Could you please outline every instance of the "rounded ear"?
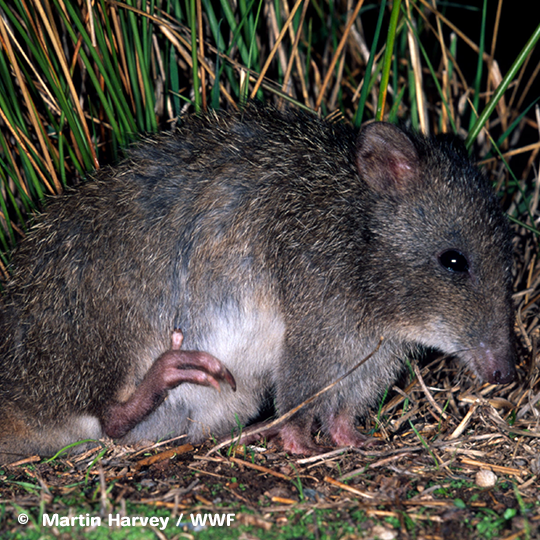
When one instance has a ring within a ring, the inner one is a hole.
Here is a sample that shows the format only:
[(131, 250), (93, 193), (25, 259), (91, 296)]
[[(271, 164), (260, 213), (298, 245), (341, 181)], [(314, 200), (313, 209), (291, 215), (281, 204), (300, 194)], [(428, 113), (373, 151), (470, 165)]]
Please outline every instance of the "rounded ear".
[(405, 191), (419, 180), (419, 156), (413, 143), (405, 133), (391, 124), (382, 122), (374, 122), (363, 127), (357, 136), (356, 153), (356, 164), (361, 178), (376, 191), (395, 193)]

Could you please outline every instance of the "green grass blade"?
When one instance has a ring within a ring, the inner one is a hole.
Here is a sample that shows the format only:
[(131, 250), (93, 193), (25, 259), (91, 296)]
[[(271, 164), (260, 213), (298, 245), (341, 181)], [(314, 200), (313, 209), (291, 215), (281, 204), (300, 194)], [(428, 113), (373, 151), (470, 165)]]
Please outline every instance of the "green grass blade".
[(535, 46), (540, 36), (540, 23), (514, 62), (501, 83), (497, 88), (493, 95), (471, 129), (465, 141), (466, 147), (470, 149), (474, 141), (494, 110), (502, 96), (515, 77), (521, 66)]
[(397, 29), (397, 24), (400, 11), (401, 0), (394, 0), (392, 8), (388, 32), (382, 72), (377, 110), (376, 116), (377, 120), (382, 121), (384, 116), (384, 110), (386, 102), (386, 97), (390, 71), (391, 69), (395, 38)]
[(386, 0), (382, 0), (380, 8), (374, 36), (370, 51), (370, 55), (367, 64), (363, 83), (358, 105), (353, 122), (355, 126), (360, 126), (363, 120), (365, 105), (371, 85), (371, 81), (373, 65), (376, 54), (378, 43), (386, 6)]

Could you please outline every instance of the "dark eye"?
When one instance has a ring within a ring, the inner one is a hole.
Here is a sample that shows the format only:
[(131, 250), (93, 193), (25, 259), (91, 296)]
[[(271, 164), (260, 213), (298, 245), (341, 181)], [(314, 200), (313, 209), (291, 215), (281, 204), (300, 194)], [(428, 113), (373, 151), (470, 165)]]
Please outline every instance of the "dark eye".
[(460, 252), (456, 250), (448, 250), (441, 253), (438, 258), (440, 263), (443, 267), (449, 271), (459, 273), (467, 273), (469, 270), (469, 264), (466, 257)]

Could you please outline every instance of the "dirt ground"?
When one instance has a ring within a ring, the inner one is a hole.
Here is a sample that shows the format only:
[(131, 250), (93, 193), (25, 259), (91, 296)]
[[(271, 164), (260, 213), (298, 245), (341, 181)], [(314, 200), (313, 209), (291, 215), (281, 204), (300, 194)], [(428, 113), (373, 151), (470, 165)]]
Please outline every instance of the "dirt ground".
[[(131, 505), (166, 510), (172, 518), (191, 512), (234, 512), (235, 521), (230, 538), (273, 538), (272, 532), (282, 531), (281, 538), (420, 538), (431, 539), (498, 538), (540, 538), (540, 434), (538, 428), (538, 366), (529, 354), (519, 365), (519, 380), (507, 386), (480, 385), (454, 361), (437, 357), (421, 366), (413, 363), (411, 380), (394, 389), (383, 407), (358, 427), (381, 441), (369, 448), (333, 450), (308, 458), (288, 457), (274, 441), (255, 446), (217, 449), (211, 442), (197, 448), (179, 441), (146, 448), (131, 448), (106, 444), (81, 455), (47, 462), (36, 457), (4, 469), (0, 474), (0, 505), (5, 509), (1, 519), (11, 534), (22, 530), (15, 517), (24, 510), (37, 513), (40, 507), (50, 514), (66, 514), (75, 507), (96, 515), (120, 511), (129, 516)], [(301, 533), (289, 532), (298, 524)]]

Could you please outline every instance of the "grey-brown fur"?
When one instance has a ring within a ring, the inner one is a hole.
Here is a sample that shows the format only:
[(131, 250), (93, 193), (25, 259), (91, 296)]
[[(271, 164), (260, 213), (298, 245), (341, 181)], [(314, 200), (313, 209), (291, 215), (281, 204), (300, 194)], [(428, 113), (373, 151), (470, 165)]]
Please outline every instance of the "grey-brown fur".
[[(35, 452), (46, 455), (77, 439), (102, 437), (111, 404), (127, 401), (157, 358), (170, 349), (172, 329), (181, 327), (185, 338), (182, 349), (210, 352), (229, 369), (237, 383), (236, 393), (225, 383), (220, 389), (180, 383), (156, 409), (121, 439), (128, 442), (188, 433), (194, 442), (209, 434), (226, 435), (239, 421), (247, 422), (256, 415), (266, 392), (274, 389), (278, 411), (284, 413), (337, 378), (374, 349), (381, 335), (386, 339), (376, 356), (286, 425), (281, 432), (285, 447), (294, 452), (311, 451), (310, 426), (317, 417), (336, 444), (362, 444), (362, 437), (353, 430), (354, 416), (364, 413), (396, 378), (407, 353), (419, 345), (433, 347), (462, 358), (472, 371), (491, 382), (508, 382), (513, 376), (514, 349), (510, 276), (511, 252), (508, 227), (489, 186), (455, 143), (415, 137), (383, 123), (362, 129), (360, 136), (348, 126), (324, 123), (310, 116), (251, 106), (243, 113), (189, 117), (177, 132), (156, 137), (137, 146), (119, 167), (102, 171), (95, 180), (53, 202), (13, 258), (13, 275), (0, 309), (0, 462)], [(461, 251), (469, 260), (470, 272), (453, 272), (441, 266), (437, 257), (448, 248)]]

